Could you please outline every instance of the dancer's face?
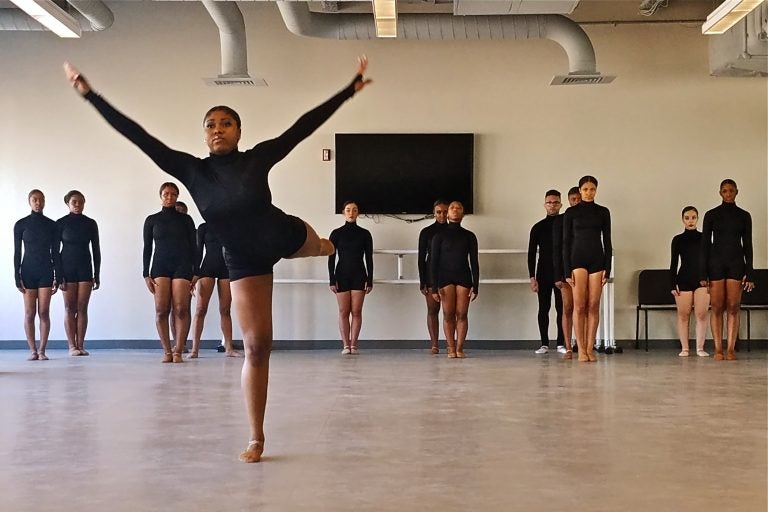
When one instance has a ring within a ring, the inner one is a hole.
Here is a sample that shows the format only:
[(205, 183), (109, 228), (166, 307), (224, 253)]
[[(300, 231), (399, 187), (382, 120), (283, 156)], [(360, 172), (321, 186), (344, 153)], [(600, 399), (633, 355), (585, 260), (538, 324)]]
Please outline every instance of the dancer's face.
[(204, 121), (205, 141), (209, 149), (210, 153), (217, 155), (224, 155), (236, 150), (241, 136), (241, 132), (232, 116), (223, 111), (212, 111)]
[(67, 204), (69, 208), (70, 213), (77, 214), (81, 214), (84, 208), (85, 200), (83, 196), (75, 194), (75, 195), (71, 196), (69, 201)]
[(345, 206), (343, 211), (345, 218), (346, 222), (355, 222), (359, 215), (358, 206), (354, 203), (350, 203)]
[(589, 202), (593, 202), (596, 194), (597, 189), (597, 185), (591, 182), (586, 182), (580, 187), (580, 191), (581, 201)]
[(553, 216), (558, 214), (562, 205), (560, 197), (555, 195), (549, 195), (545, 197), (545, 202), (544, 204), (547, 216)]
[(687, 210), (682, 216), (682, 221), (686, 230), (695, 230), (697, 225), (698, 219), (698, 215), (695, 210)]
[(570, 194), (568, 197), (569, 206), (574, 206), (581, 202), (581, 196), (578, 192), (574, 194)]
[(449, 205), (447, 218), (450, 222), (455, 223), (459, 222), (463, 219), (464, 213), (464, 209), (462, 203), (457, 201), (454, 201)]
[(726, 184), (721, 187), (720, 192), (721, 197), (725, 203), (734, 203), (736, 197), (738, 193), (738, 189), (731, 184)]
[(33, 212), (39, 213), (43, 211), (45, 204), (45, 196), (41, 193), (36, 193), (29, 197), (29, 204)]
[(178, 196), (178, 192), (174, 188), (166, 186), (168, 187), (163, 188), (160, 194), (161, 201), (163, 207), (174, 207), (177, 201)]
[(445, 204), (439, 204), (434, 207), (434, 211), (433, 211), (436, 222), (443, 224), (447, 222), (448, 211), (449, 205)]

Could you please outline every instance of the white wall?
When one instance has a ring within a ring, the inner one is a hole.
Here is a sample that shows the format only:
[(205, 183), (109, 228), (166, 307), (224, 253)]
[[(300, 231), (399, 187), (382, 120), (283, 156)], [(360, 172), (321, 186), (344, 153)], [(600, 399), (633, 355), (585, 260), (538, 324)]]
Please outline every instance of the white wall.
[[(333, 213), (333, 163), (321, 162), (321, 148), (333, 147), (334, 132), (476, 132), (476, 215), (467, 218), (464, 225), (477, 233), (482, 248), (525, 248), (530, 226), (544, 215), (543, 192), (552, 187), (565, 191), (586, 172), (601, 180), (597, 201), (612, 210), (616, 256), (616, 335), (621, 339), (633, 337), (637, 270), (667, 266), (670, 238), (682, 230), (678, 213), (685, 204), (696, 204), (702, 213), (719, 203), (718, 184), (729, 176), (740, 185), (739, 204), (753, 214), (756, 267), (766, 267), (768, 172), (767, 86), (763, 79), (716, 79), (708, 76), (707, 43), (698, 26), (656, 25), (588, 26), (601, 72), (619, 75), (611, 86), (549, 87), (551, 76), (567, 71), (566, 54), (552, 41), (434, 42), (383, 41), (335, 42), (296, 37), (286, 31), (273, 4), (241, 3), (248, 29), (250, 72), (269, 81), (268, 88), (207, 88), (200, 79), (219, 73), (218, 32), (200, 3), (138, 3), (114, 4), (115, 25), (104, 33), (86, 33), (81, 40), (61, 40), (49, 33), (0, 32), (0, 99), (4, 120), (0, 125), (0, 232), (4, 241), (0, 261), (7, 277), (0, 284), (0, 339), (23, 339), (21, 299), (12, 278), (12, 223), (28, 214), (27, 191), (40, 187), (47, 195), (46, 215), (55, 219), (67, 213), (61, 197), (71, 188), (81, 189), (87, 196), (86, 212), (100, 223), (103, 255), (102, 288), (92, 298), (89, 339), (154, 339), (153, 305), (141, 278), (141, 228), (144, 217), (160, 209), (156, 189), (166, 178), (147, 158), (115, 132), (67, 86), (60, 67), (64, 60), (75, 62), (103, 95), (172, 147), (204, 156), (200, 118), (210, 105), (225, 103), (237, 108), (244, 120), (242, 148), (277, 134), (304, 112), (344, 86), (353, 74), (355, 55), (368, 53), (373, 85), (341, 108), (335, 116), (272, 171), (271, 182), (275, 205), (310, 222), (323, 235), (344, 221)], [(485, 285), (470, 313), (471, 339), (536, 339), (535, 296), (523, 286)], [(275, 339), (337, 339), (334, 297), (321, 285), (277, 285), (275, 293)], [(379, 285), (366, 301), (363, 339), (422, 339), (425, 335), (421, 294), (414, 288)], [(413, 248), (422, 224), (407, 225), (390, 219), (361, 220), (360, 224), (373, 232), (376, 248)], [(326, 277), (325, 260), (282, 262), (276, 268), (276, 277)], [(485, 277), (525, 273), (522, 256), (507, 271), (501, 259), (483, 259)], [(64, 339), (61, 297), (54, 297), (52, 339)], [(672, 319), (659, 317), (651, 333), (654, 337), (675, 338)], [(217, 338), (215, 322), (211, 315), (204, 337)], [(764, 320), (753, 324), (753, 336), (768, 333)], [(376, 258), (380, 271), (387, 260)]]

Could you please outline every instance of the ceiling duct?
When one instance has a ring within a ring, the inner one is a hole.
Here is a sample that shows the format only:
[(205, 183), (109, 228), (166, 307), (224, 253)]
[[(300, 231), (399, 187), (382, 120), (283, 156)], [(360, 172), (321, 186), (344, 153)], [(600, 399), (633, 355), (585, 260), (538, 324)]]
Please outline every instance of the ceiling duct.
[[(610, 83), (615, 77), (602, 75), (597, 72), (594, 49), (588, 36), (578, 24), (561, 15), (458, 16), (447, 14), (399, 14), (397, 24), (398, 39), (415, 40), (494, 40), (503, 39), (520, 40), (544, 38), (557, 42), (567, 53), (569, 64), (569, 74), (555, 77), (551, 85), (565, 85)], [(328, 39), (353, 40), (376, 39), (375, 23), (369, 14), (329, 15), (310, 11), (306, 3), (277, 0), (277, 4), (287, 28), (296, 35)]]
[(245, 26), (242, 14), (236, 2), (229, 2), (209, 0), (203, 0), (202, 3), (216, 24), (219, 30), (221, 51), (221, 74), (213, 78), (204, 78), (205, 83), (212, 86), (263, 86), (267, 85), (263, 79), (253, 78), (248, 74), (247, 57), (247, 48)]
[[(114, 23), (114, 16), (111, 10), (100, 0), (68, 0), (70, 14), (78, 21), (82, 31), (100, 31), (108, 28)], [(0, 12), (0, 30), (5, 31), (47, 31), (48, 29), (36, 21), (22, 10), (14, 8), (2, 8)]]
[(768, 77), (768, 5), (763, 3), (722, 35), (709, 36), (709, 56), (710, 72), (712, 76), (731, 77)]

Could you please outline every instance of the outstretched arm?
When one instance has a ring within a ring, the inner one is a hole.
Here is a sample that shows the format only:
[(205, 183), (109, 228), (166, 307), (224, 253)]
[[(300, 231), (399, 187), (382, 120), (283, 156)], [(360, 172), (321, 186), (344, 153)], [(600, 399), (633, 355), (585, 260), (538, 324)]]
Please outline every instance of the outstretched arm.
[(107, 122), (120, 133), (136, 145), (164, 171), (186, 184), (190, 173), (190, 168), (199, 160), (191, 155), (171, 149), (148, 133), (138, 124), (120, 112), (100, 96), (94, 92), (86, 79), (70, 63), (65, 63), (64, 68), (66, 76), (76, 91), (92, 104)]
[(261, 155), (266, 164), (270, 167), (280, 161), (302, 141), (315, 131), (336, 112), (341, 105), (359, 91), (372, 82), (364, 77), (368, 63), (367, 57), (363, 56), (358, 59), (357, 74), (349, 85), (324, 103), (301, 116), (291, 127), (278, 137), (258, 144), (255, 148), (264, 151), (264, 155)]
[(97, 222), (94, 220), (92, 224), (91, 244), (93, 256), (93, 264), (95, 288), (96, 290), (100, 284), (100, 275), (101, 259), (100, 242)]
[(21, 271), (22, 251), (22, 240), (23, 228), (19, 220), (14, 227), (14, 274), (16, 287), (22, 291)]

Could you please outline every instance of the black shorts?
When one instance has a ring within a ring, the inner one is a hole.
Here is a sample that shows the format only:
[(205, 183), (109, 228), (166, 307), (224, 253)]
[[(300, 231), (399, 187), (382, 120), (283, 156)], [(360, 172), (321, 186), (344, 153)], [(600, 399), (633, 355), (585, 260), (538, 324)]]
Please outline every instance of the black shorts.
[(86, 267), (81, 265), (68, 267), (69, 266), (64, 265), (63, 270), (63, 278), (65, 283), (89, 282), (93, 282), (93, 274), (90, 265)]
[(227, 269), (226, 264), (224, 264), (223, 260), (218, 264), (210, 264), (205, 259), (199, 271), (199, 275), (202, 279), (203, 277), (219, 279), (229, 279), (229, 272)]
[(356, 276), (352, 277), (336, 276), (336, 288), (337, 292), (343, 292), (355, 290), (361, 291), (366, 289), (367, 282), (365, 276), (360, 277)]
[(572, 261), (572, 266), (573, 270), (582, 268), (587, 270), (588, 274), (593, 274), (605, 270), (605, 266), (604, 261), (602, 258), (599, 260), (581, 260), (575, 257)]
[(713, 257), (709, 262), (708, 267), (708, 277), (710, 281), (714, 281), (726, 279), (738, 280), (741, 281), (746, 273), (746, 265), (743, 259), (737, 258), (726, 261), (721, 260)]
[(694, 291), (701, 287), (701, 285), (697, 280), (696, 282), (687, 280), (678, 281), (677, 286), (678, 290), (682, 292)]
[(192, 264), (188, 263), (172, 266), (174, 267), (159, 265), (161, 264), (156, 265), (153, 263), (150, 274), (150, 277), (155, 278), (161, 277), (175, 279), (183, 279), (191, 281), (193, 277), (193, 268)]
[(54, 275), (52, 268), (46, 270), (25, 268), (22, 265), (21, 272), (21, 278), (23, 286), (27, 289), (49, 288), (53, 287)]
[(240, 246), (224, 246), (224, 257), (229, 274), (229, 278), (233, 281), (247, 277), (266, 275), (272, 274), (274, 265), (282, 259), (292, 256), (303, 246), (307, 237), (307, 229), (303, 221), (297, 217), (285, 214), (280, 220), (278, 225), (272, 226), (271, 233), (268, 240), (244, 240)]

